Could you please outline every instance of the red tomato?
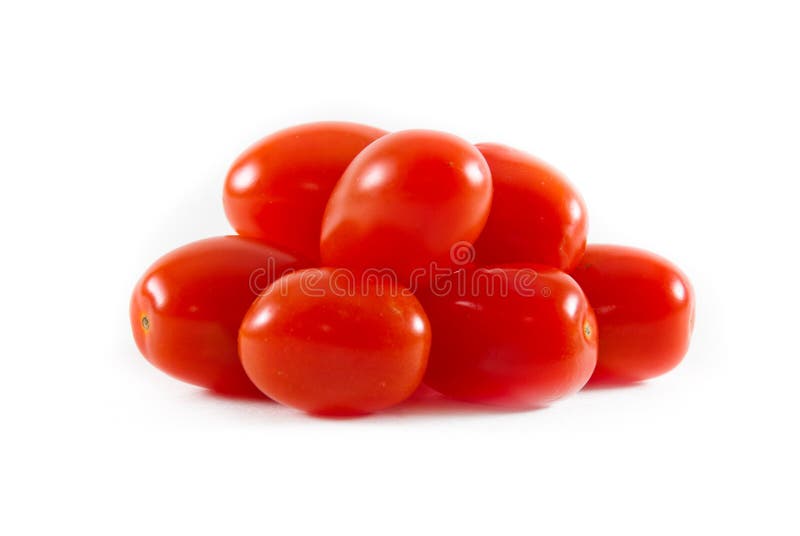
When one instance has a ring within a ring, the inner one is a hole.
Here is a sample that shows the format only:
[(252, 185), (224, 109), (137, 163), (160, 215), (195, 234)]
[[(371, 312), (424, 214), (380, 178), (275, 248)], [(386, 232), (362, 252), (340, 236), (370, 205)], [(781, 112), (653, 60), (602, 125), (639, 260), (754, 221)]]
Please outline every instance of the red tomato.
[(564, 270), (574, 267), (585, 249), (587, 233), (587, 212), (585, 204), (579, 193), (564, 177), (541, 161), (526, 153), (498, 144), (485, 143), (476, 145), (487, 161), (491, 171), (494, 188), (492, 207), (487, 223), (475, 246), (478, 262), (485, 264), (528, 262), (544, 264)]
[(425, 383), (445, 395), (464, 400), (522, 408), (540, 407), (579, 390), (591, 376), (597, 357), (596, 325), (592, 310), (578, 284), (566, 274), (550, 267), (531, 264), (521, 264), (512, 266), (459, 270), (418, 295), (429, 317), (434, 335)]
[(336, 122), (322, 122), (295, 126), (272, 134), (246, 150), (234, 163), (227, 176), (223, 198), (226, 214), (232, 226), (240, 235), (258, 238), (313, 261), (319, 261), (320, 226), (324, 209), (333, 188), (352, 159), (371, 142), (387, 132), (360, 124)]
[(325, 265), (350, 267), (357, 270), (373, 267), (394, 269), (403, 282), (414, 269), (427, 267), (433, 261), (446, 265), (450, 264), (449, 253), (452, 245), (465, 241), (474, 242), (484, 225), (490, 208), (492, 192), (490, 172), (484, 159), (476, 148), (458, 137), (433, 131), (411, 130), (386, 135), (369, 146), (354, 159), (335, 188), (326, 208), (322, 228), (321, 253)]
[(351, 273), (326, 268), (300, 271), (276, 281), (251, 307), (241, 326), (239, 344), (241, 359), (248, 376), (268, 396), (286, 405), (316, 414), (359, 414), (372, 412), (397, 404), (411, 395), (420, 384), (427, 363), (431, 333), (425, 312), (414, 296), (406, 292), (395, 295), (384, 291), (376, 284), (359, 285)]
[(686, 276), (667, 260), (645, 251), (627, 247), (607, 245), (590, 245), (572, 275), (582, 287), (595, 311), (600, 332), (598, 363), (592, 382), (634, 382), (658, 376), (676, 367), (687, 351), (694, 322), (694, 293)]
[(130, 307), (130, 318), (134, 337), (141, 353), (154, 365), (163, 371), (186, 382), (229, 394), (251, 394), (257, 392), (245, 375), (237, 355), (237, 335), (242, 318), (261, 290), (278, 275), (299, 264), (294, 257), (255, 240), (236, 236), (205, 239), (183, 246), (158, 259), (145, 273), (134, 289)]

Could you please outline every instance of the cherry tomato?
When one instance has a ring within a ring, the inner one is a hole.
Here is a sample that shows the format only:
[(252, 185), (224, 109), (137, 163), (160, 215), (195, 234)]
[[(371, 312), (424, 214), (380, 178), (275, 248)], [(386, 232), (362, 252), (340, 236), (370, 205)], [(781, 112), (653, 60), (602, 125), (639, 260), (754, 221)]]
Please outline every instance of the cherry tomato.
[(660, 375), (676, 367), (687, 351), (694, 322), (694, 293), (687, 277), (669, 261), (646, 251), (627, 247), (608, 245), (589, 245), (579, 264), (572, 274), (586, 294), (596, 313), (600, 333), (598, 363), (592, 382), (636, 382)]
[(411, 395), (420, 384), (427, 363), (431, 334), (426, 314), (414, 296), (407, 292), (387, 293), (375, 282), (366, 282), (362, 287), (352, 273), (323, 268), (303, 270), (278, 280), (251, 307), (241, 326), (239, 344), (242, 363), (250, 378), (266, 395), (283, 404), (316, 414), (356, 414), (369, 413), (397, 404)]
[(490, 208), (492, 192), (490, 172), (485, 160), (477, 149), (458, 137), (433, 131), (411, 130), (386, 135), (369, 146), (354, 159), (335, 188), (326, 208), (322, 227), (321, 252), (324, 265), (349, 267), (356, 270), (373, 267), (394, 269), (403, 282), (417, 268), (425, 268), (433, 261), (446, 265), (450, 263), (449, 254), (452, 245), (465, 241), (474, 242), (484, 225)]
[(597, 331), (593, 312), (577, 283), (566, 274), (550, 267), (531, 263), (489, 268), (468, 268), (456, 271), (417, 294), (429, 317), (434, 335), (425, 383), (444, 395), (465, 400), (521, 408), (540, 407), (581, 389), (591, 376), (597, 357)]
[(258, 238), (312, 261), (318, 261), (321, 220), (329, 195), (349, 163), (363, 148), (387, 132), (370, 126), (339, 122), (322, 122), (295, 126), (270, 135), (246, 150), (234, 163), (228, 174), (224, 189), (223, 200), (226, 213), (231, 224), (240, 235)]
[(141, 353), (157, 368), (183, 381), (224, 393), (245, 395), (257, 392), (244, 373), (237, 354), (237, 335), (242, 318), (259, 293), (278, 275), (300, 265), (294, 257), (255, 240), (236, 236), (227, 236), (200, 240), (177, 249), (160, 258), (147, 270), (134, 289), (130, 307), (130, 319), (134, 337)]
[(576, 265), (586, 246), (587, 228), (587, 211), (584, 201), (572, 185), (560, 174), (531, 155), (503, 145), (485, 143), (476, 145), (487, 161), (491, 171), (494, 188), (492, 207), (487, 223), (475, 246), (478, 262), (485, 264), (527, 262), (545, 264), (567, 271)]

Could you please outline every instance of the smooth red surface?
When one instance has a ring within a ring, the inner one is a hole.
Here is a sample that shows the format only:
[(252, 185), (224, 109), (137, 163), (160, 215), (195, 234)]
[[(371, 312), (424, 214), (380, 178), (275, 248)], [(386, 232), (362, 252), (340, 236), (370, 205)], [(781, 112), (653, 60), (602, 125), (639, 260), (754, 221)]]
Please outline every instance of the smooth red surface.
[[(581, 289), (567, 274), (545, 266), (519, 264), (495, 269), (494, 287), (477, 277), (480, 268), (455, 272), (451, 278), (451, 289), (458, 288), (457, 280), (464, 277), (466, 292), (435, 293), (430, 289), (418, 294), (429, 317), (433, 333), (433, 343), (425, 383), (446, 396), (472, 401), (521, 408), (540, 407), (579, 390), (589, 379), (595, 366), (597, 353), (597, 332), (593, 313)], [(505, 296), (499, 280), (507, 281)], [(535, 274), (535, 279), (519, 277), (526, 274)]]
[(669, 261), (646, 251), (627, 247), (610, 245), (589, 245), (579, 264), (572, 274), (584, 290), (595, 311), (600, 332), (598, 365), (592, 382), (630, 382), (643, 380), (663, 374), (677, 366), (687, 352), (694, 322), (694, 294), (687, 277)]
[(453, 245), (463, 241), (473, 242), (482, 230), (489, 212), (492, 194), (491, 177), (485, 160), (474, 146), (453, 135), (427, 130), (409, 130), (386, 135), (369, 146), (354, 159), (335, 188), (326, 208), (322, 227), (321, 252), (324, 265), (349, 267), (356, 270), (373, 267), (394, 269), (402, 281), (406, 281), (414, 268), (427, 267), (433, 260), (442, 265), (450, 264), (449, 252)]
[(273, 259), (276, 276), (290, 268), (297, 268), (299, 263), (294, 257), (255, 240), (234, 236), (227, 236), (201, 240), (181, 247), (160, 258), (147, 270), (134, 289), (130, 306), (130, 319), (134, 337), (141, 353), (154, 365), (163, 371), (183, 381), (225, 393), (244, 395), (258, 393), (244, 373), (237, 354), (237, 334), (242, 319), (258, 293), (251, 289), (251, 276), (256, 270), (260, 275), (257, 284), (269, 284), (269, 259)]
[(238, 158), (229, 171), (225, 184), (223, 198), (226, 215), (234, 228), (240, 235), (259, 238), (309, 260), (318, 261), (321, 219), (330, 193), (353, 158), (370, 143), (387, 132), (365, 125), (340, 122), (320, 122), (296, 126), (279, 131), (265, 138), (249, 148)]
[(335, 271), (329, 268), (302, 270), (275, 282), (269, 290), (252, 305), (241, 326), (239, 345), (242, 362), (248, 375), (258, 388), (276, 401), (311, 413), (341, 415), (370, 413), (396, 404), (409, 397), (420, 384), (427, 362), (431, 337), (430, 327), (425, 313), (416, 298), (411, 294), (381, 295), (375, 285), (353, 286), (349, 292), (338, 292), (347, 286), (331, 280)]
[(487, 223), (475, 246), (478, 262), (484, 264), (527, 262), (544, 264), (568, 271), (577, 263), (585, 248), (588, 228), (586, 205), (578, 192), (563, 176), (543, 162), (524, 152), (500, 144), (484, 143), (476, 145), (485, 158), (491, 171), (494, 187), (492, 207)]

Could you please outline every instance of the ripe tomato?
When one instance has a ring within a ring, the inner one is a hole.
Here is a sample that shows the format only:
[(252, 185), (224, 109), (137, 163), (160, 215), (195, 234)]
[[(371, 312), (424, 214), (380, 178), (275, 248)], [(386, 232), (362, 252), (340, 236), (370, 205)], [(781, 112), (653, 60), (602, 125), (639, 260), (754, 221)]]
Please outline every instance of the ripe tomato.
[(608, 245), (590, 245), (572, 274), (586, 294), (596, 313), (600, 332), (598, 363), (592, 382), (633, 382), (655, 377), (674, 368), (687, 352), (694, 321), (694, 293), (686, 276), (676, 267), (666, 260), (646, 251), (627, 247)]
[(319, 261), (320, 226), (324, 209), (333, 188), (350, 162), (363, 148), (387, 132), (370, 126), (339, 122), (319, 122), (291, 127), (268, 136), (245, 151), (235, 162), (229, 172), (225, 184), (223, 198), (225, 210), (230, 223), (240, 235), (258, 238), (312, 261)]
[(456, 271), (444, 281), (417, 294), (429, 317), (434, 335), (425, 383), (445, 395), (463, 400), (523, 408), (539, 407), (579, 390), (591, 376), (597, 357), (597, 332), (593, 312), (577, 283), (566, 274), (550, 267), (532, 264), (520, 264), (490, 268), (470, 268)]
[(484, 226), (490, 208), (492, 192), (490, 172), (484, 159), (476, 148), (458, 137), (433, 131), (411, 130), (387, 135), (374, 142), (355, 158), (332, 193), (323, 218), (321, 245), (322, 261), (327, 265), (361, 269), (373, 267), (394, 269), (403, 282), (414, 269), (427, 267), (433, 261), (446, 265), (450, 265), (449, 250), (455, 243), (474, 241)]
[(141, 353), (154, 365), (166, 373), (186, 382), (229, 394), (246, 394), (257, 393), (241, 367), (237, 352), (237, 334), (243, 316), (257, 296), (259, 286), (266, 286), (277, 276), (291, 268), (298, 267), (298, 261), (292, 256), (252, 239), (234, 236), (227, 236), (200, 240), (177, 249), (160, 258), (147, 270), (134, 289), (130, 307), (130, 319), (134, 337)]
[(420, 384), (428, 358), (431, 334), (426, 314), (414, 296), (405, 292), (393, 295), (373, 282), (362, 286), (351, 273), (327, 268), (298, 271), (277, 281), (251, 307), (242, 323), (239, 342), (241, 360), (249, 377), (266, 395), (283, 404), (316, 414), (357, 414), (373, 412), (398, 403), (410, 396)]
[(545, 264), (567, 271), (575, 266), (585, 248), (587, 233), (587, 211), (584, 201), (572, 185), (562, 176), (544, 163), (530, 155), (503, 145), (485, 143), (476, 145), (487, 161), (491, 171), (494, 188), (492, 207), (487, 223), (475, 246), (478, 262), (485, 264), (528, 262)]

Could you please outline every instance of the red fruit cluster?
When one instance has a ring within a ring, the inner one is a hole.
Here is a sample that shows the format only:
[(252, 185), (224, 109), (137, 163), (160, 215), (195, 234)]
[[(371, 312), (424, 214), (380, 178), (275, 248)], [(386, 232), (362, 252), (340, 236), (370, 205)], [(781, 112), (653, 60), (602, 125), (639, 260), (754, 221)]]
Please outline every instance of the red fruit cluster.
[(687, 278), (671, 263), (647, 252), (619, 246), (587, 245), (587, 211), (583, 199), (565, 177), (528, 154), (497, 144), (472, 145), (453, 135), (421, 129), (392, 133), (352, 123), (314, 123), (286, 129), (261, 140), (237, 158), (226, 179), (223, 198), (226, 214), (239, 236), (209, 238), (177, 249), (155, 262), (135, 286), (130, 311), (133, 334), (143, 355), (161, 370), (190, 383), (230, 394), (262, 393), (278, 402), (316, 414), (360, 414), (381, 410), (407, 399), (424, 383), (449, 398), (520, 408), (541, 407), (581, 389), (589, 381), (634, 382), (660, 375), (676, 366), (687, 351), (694, 320), (694, 296)]

